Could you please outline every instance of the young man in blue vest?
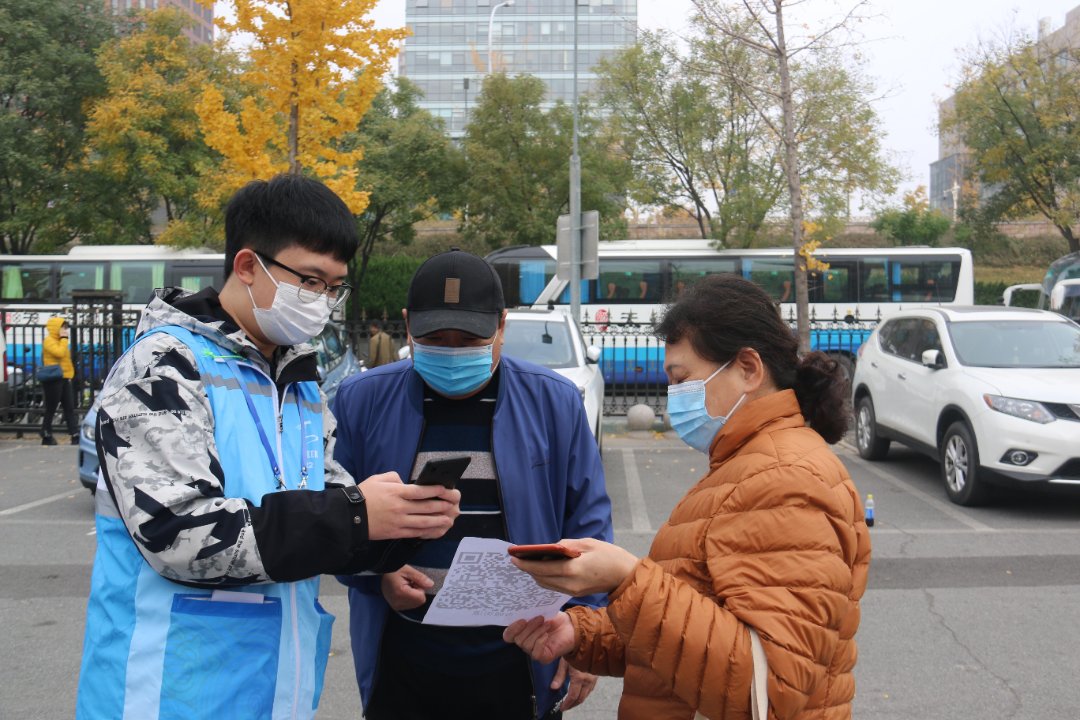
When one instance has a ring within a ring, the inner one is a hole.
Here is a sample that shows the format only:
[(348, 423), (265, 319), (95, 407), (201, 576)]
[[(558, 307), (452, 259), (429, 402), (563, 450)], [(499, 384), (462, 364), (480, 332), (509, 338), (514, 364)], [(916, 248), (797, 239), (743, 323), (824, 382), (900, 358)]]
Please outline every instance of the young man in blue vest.
[[(462, 514), (444, 537), (421, 544), (404, 569), (381, 576), (341, 578), (349, 585), (352, 645), (365, 716), (370, 720), (528, 720), (556, 718), (585, 699), (596, 683), (595, 677), (569, 668), (563, 662), (540, 665), (502, 641), (500, 627), (439, 627), (421, 624), (462, 537), (498, 538), (517, 544), (554, 542), (564, 537), (612, 538), (610, 502), (605, 490), (602, 463), (576, 386), (548, 369), (500, 354), (506, 313), (500, 281), (492, 267), (479, 257), (455, 249), (428, 259), (412, 278), (405, 315), (412, 357), (346, 380), (334, 403), (340, 426), (335, 456), (351, 474), (391, 470), (414, 480), (429, 460), (467, 455), (472, 459), (460, 481)], [(573, 600), (598, 605), (603, 595)]]
[(346, 263), (358, 246), (354, 219), (342, 201), (321, 183), (296, 175), (249, 183), (232, 198), (226, 213), (226, 280), (220, 293), (210, 287), (194, 294), (172, 289), (159, 290), (146, 308), (133, 347), (116, 363), (101, 393), (96, 436), (101, 467), (96, 495), (97, 551), (91, 585), (77, 708), (78, 719), (211, 718), (311, 718), (317, 706), (327, 660), (333, 619), (317, 602), (319, 575), (379, 569), (372, 541), (400, 538), (437, 538), (450, 528), (457, 514), (458, 492), (403, 484), (395, 473), (372, 474), (359, 484), (332, 460), (336, 425), (319, 387), (315, 352), (307, 341), (323, 329), (332, 309), (347, 298)]

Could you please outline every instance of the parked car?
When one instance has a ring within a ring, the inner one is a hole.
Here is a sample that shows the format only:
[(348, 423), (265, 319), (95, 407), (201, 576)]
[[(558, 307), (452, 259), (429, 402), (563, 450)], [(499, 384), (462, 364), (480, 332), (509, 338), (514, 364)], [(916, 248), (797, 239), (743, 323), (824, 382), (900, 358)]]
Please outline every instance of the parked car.
[[(573, 323), (567, 310), (563, 308), (547, 309), (520, 309), (508, 310), (502, 353), (546, 367), (565, 377), (575, 384), (582, 398), (590, 427), (602, 452), (602, 434), (604, 379), (598, 364), (602, 351), (594, 346), (586, 346), (578, 326)], [(398, 358), (403, 359), (410, 357), (410, 348), (406, 343), (398, 350)]]
[(939, 459), (948, 498), (959, 505), (974, 505), (987, 501), (991, 484), (1011, 483), (1080, 484), (1080, 326), (1055, 312), (1018, 308), (982, 306), (925, 308), (898, 313), (880, 325), (861, 348), (852, 383), (857, 450), (867, 460), (885, 459), (891, 441), (899, 442)]
[(586, 346), (578, 327), (564, 308), (549, 309), (516, 309), (508, 311), (502, 353), (546, 367), (565, 377), (575, 384), (582, 398), (590, 427), (602, 451), (602, 428), (605, 382), (598, 363), (602, 351), (594, 346)]
[[(362, 362), (358, 361), (345, 340), (342, 329), (333, 322), (326, 326), (321, 334), (311, 341), (316, 350), (321, 386), (328, 398), (328, 403), (332, 401), (341, 382), (352, 374), (365, 371)], [(97, 407), (96, 402), (86, 413), (81, 426), (78, 454), (78, 471), (81, 484), (95, 493), (97, 483), (98, 461), (95, 442)]]

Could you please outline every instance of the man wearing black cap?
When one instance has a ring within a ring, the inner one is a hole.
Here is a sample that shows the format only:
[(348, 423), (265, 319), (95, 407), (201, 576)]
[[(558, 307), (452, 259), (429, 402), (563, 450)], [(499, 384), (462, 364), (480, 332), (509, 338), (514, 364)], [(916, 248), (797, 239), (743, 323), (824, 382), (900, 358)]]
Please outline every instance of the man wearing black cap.
[[(452, 529), (439, 541), (422, 543), (403, 570), (382, 576), (349, 579), (353, 654), (366, 716), (369, 720), (443, 718), (508, 720), (554, 718), (586, 698), (596, 679), (560, 663), (542, 665), (532, 662), (517, 647), (504, 644), (499, 627), (440, 627), (420, 624), (462, 537), (499, 538), (515, 544), (549, 543), (565, 537), (612, 538), (610, 503), (605, 491), (602, 465), (577, 388), (548, 369), (500, 355), (506, 311), (501, 284), (493, 268), (482, 259), (456, 248), (428, 259), (413, 276), (404, 313), (412, 357), (348, 379), (339, 390), (334, 410), (339, 422), (336, 459), (353, 474), (377, 468), (415, 479), (428, 461), (467, 455), (472, 459), (457, 487), (462, 491), (461, 514)], [(604, 602), (604, 596), (589, 596), (572, 602), (596, 605)]]

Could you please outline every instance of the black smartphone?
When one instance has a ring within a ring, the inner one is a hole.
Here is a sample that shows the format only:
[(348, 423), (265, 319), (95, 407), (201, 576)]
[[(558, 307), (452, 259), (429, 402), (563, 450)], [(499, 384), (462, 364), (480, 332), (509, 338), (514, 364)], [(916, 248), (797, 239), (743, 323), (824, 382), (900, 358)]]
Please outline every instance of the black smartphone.
[(471, 457), (463, 456), (438, 460), (428, 461), (421, 471), (415, 482), (418, 485), (441, 485), (452, 490), (471, 462)]

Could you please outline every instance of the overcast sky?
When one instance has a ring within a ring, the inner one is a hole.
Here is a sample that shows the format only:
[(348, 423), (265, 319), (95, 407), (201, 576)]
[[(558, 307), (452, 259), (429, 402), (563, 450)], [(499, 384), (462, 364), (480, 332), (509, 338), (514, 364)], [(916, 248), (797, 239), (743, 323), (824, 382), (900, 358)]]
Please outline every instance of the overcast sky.
[[(860, 27), (866, 41), (862, 48), (868, 60), (867, 70), (884, 96), (876, 105), (888, 138), (882, 144), (909, 178), (901, 187), (902, 192), (920, 185), (929, 185), (929, 164), (937, 158), (936, 102), (952, 93), (950, 88), (959, 71), (958, 52), (973, 46), (980, 38), (991, 38), (1010, 26), (1035, 34), (1040, 18), (1048, 18), (1052, 30), (1064, 25), (1066, 12), (1077, 5), (1080, 0), (1024, 0), (1023, 4), (1017, 0), (872, 0), (871, 12), (876, 16)], [(639, 28), (682, 30), (693, 7), (691, 0), (638, 0)], [(404, 0), (381, 0), (372, 16), (380, 27), (404, 26)], [(836, 0), (807, 0), (805, 7), (828, 4), (831, 8), (851, 6)], [(512, 8), (503, 8), (499, 13), (512, 13)]]

